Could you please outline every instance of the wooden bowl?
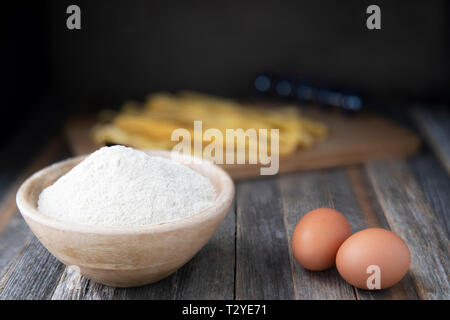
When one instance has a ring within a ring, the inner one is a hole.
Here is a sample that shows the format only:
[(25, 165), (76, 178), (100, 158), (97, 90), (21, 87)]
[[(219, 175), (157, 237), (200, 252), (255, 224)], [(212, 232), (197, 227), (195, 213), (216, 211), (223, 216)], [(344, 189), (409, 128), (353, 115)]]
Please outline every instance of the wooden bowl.
[[(175, 161), (186, 165), (209, 179), (215, 188), (217, 195), (214, 205), (205, 211), (186, 218), (156, 225), (129, 227), (115, 227), (74, 225), (49, 217), (38, 212), (37, 201), (42, 190), (50, 185), (84, 159), (83, 156), (66, 160), (52, 165), (34, 174), (23, 183), (18, 191), (16, 200), (19, 209), (30, 228), (40, 241), (55, 257), (68, 266), (74, 265), (80, 268), (81, 274), (90, 279), (110, 286), (121, 287), (139, 286), (155, 282), (176, 271), (194, 256), (210, 239), (226, 215), (234, 196), (234, 186), (232, 180), (224, 170), (206, 160), (194, 160), (188, 156), (176, 157)], [(167, 151), (146, 151), (151, 155), (170, 158), (171, 154)]]

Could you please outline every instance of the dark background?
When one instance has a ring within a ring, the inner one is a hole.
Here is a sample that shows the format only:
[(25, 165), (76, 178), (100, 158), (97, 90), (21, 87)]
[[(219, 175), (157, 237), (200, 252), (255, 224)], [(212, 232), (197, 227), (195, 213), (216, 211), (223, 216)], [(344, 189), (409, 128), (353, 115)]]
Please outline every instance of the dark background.
[[(245, 97), (251, 94), (250, 84), (255, 73), (264, 70), (292, 73), (340, 84), (359, 87), (374, 97), (431, 103), (449, 103), (450, 97), (449, 38), (450, 34), (449, 1), (333, 1), (329, 0), (289, 1), (207, 1), (55, 1), (16, 2), (3, 14), (7, 32), (5, 54), (6, 101), (0, 116), (13, 127), (2, 126), (0, 130), (4, 141), (26, 121), (50, 119), (54, 122), (70, 112), (118, 107), (124, 99), (145, 97), (150, 92), (161, 90), (191, 89), (233, 97)], [(369, 31), (366, 27), (366, 7), (374, 3), (381, 7), (382, 30)], [(81, 7), (82, 30), (67, 30), (66, 25), (66, 7), (74, 3)]]

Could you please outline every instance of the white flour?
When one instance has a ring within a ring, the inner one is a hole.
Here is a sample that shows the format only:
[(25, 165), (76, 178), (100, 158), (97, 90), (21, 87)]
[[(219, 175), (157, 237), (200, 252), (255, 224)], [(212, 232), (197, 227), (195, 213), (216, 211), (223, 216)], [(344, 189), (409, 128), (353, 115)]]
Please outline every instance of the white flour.
[(39, 197), (38, 204), (38, 209), (41, 213), (60, 220), (77, 224), (111, 226), (137, 226), (157, 224), (187, 217), (200, 212), (212, 206), (216, 195), (214, 188), (208, 179), (191, 169), (168, 159), (150, 156), (141, 151), (121, 146), (115, 146), (102, 148), (93, 153), (50, 186), (43, 190)]

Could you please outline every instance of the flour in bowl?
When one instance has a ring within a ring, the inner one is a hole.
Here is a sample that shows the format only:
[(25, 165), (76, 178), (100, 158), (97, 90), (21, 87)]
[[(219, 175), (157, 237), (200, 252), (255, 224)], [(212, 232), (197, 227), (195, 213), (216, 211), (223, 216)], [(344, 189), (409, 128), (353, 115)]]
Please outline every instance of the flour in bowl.
[(50, 186), (44, 189), (38, 199), (38, 209), (41, 213), (59, 220), (72, 223), (96, 226), (138, 226), (158, 224), (175, 220), (190, 216), (200, 212), (212, 206), (216, 196), (215, 189), (208, 179), (195, 171), (169, 159), (149, 155), (144, 152), (122, 146), (102, 147), (89, 156)]

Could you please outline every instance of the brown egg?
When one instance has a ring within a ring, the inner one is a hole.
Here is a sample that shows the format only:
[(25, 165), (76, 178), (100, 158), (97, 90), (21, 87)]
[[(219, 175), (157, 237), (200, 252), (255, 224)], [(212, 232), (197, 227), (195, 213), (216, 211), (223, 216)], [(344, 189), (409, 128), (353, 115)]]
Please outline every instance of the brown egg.
[(296, 260), (306, 269), (317, 271), (326, 269), (332, 267), (335, 263), (336, 254), (340, 246), (351, 234), (351, 227), (348, 221), (342, 214), (335, 210), (330, 208), (320, 208), (311, 211), (301, 218), (294, 230), (292, 237), (292, 249)]
[(403, 240), (393, 232), (379, 228), (370, 228), (358, 232), (354, 234), (345, 241), (339, 249), (336, 258), (336, 265), (339, 273), (346, 281), (355, 286), (362, 289), (382, 289), (390, 287), (397, 283), (404, 277), (408, 270), (410, 262), (410, 252), (407, 246)]

